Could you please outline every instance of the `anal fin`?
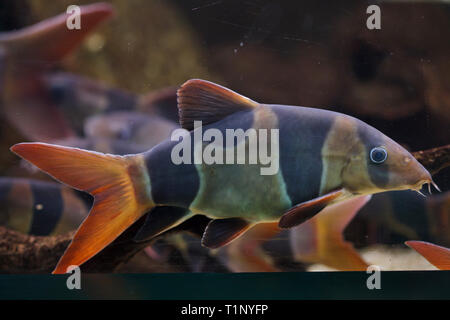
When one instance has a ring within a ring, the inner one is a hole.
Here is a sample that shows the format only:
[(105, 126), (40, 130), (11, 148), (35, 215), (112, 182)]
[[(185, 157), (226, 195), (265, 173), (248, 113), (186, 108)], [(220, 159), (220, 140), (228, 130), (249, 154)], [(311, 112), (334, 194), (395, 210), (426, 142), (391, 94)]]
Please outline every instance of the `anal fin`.
[(317, 198), (299, 204), (295, 206), (290, 209), (280, 218), (279, 223), (279, 228), (290, 228), (301, 224), (311, 218), (317, 214), (328, 205), (335, 200), (345, 194), (343, 189), (338, 190), (334, 191)]
[(241, 218), (228, 218), (226, 219), (217, 219), (210, 222), (206, 228), (202, 238), (202, 245), (212, 249), (221, 247), (227, 244), (238, 237), (244, 232), (251, 227), (251, 224), (247, 221)]
[(166, 206), (160, 206), (154, 208), (148, 213), (143, 225), (138, 231), (134, 237), (133, 240), (137, 242), (148, 240), (181, 223), (187, 219), (192, 215), (189, 210), (180, 207)]

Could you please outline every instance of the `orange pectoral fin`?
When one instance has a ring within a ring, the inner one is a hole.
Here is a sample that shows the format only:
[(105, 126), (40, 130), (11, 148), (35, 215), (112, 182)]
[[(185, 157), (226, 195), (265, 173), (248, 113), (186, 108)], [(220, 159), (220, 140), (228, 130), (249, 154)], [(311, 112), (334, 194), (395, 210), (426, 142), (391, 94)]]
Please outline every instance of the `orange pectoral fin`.
[(430, 243), (421, 241), (406, 241), (405, 244), (414, 249), (432, 264), (441, 270), (450, 270), (450, 249)]
[(319, 214), (305, 223), (295, 228), (290, 230), (291, 243), (295, 258), (303, 262), (316, 263), (324, 264), (328, 266), (339, 270), (348, 271), (366, 270), (368, 265), (356, 251), (351, 243), (345, 241), (342, 234), (344, 229), (360, 209), (370, 200), (371, 196), (360, 196), (355, 198), (334, 204), (327, 207)]
[(283, 214), (279, 221), (279, 228), (290, 228), (301, 224), (311, 218), (317, 214), (328, 205), (333, 201), (344, 194), (344, 192), (341, 188), (340, 190), (334, 191), (325, 195), (311, 200), (306, 202), (301, 203), (293, 207)]

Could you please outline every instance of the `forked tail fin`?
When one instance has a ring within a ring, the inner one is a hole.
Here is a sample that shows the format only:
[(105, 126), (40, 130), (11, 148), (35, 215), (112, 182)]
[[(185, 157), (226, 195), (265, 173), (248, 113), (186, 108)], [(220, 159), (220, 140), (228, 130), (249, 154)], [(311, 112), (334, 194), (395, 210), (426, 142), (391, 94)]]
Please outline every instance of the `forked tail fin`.
[(144, 164), (142, 155), (124, 156), (116, 156), (78, 149), (41, 143), (20, 143), (10, 148), (13, 152), (32, 163), (58, 180), (79, 190), (85, 191), (94, 196), (94, 204), (89, 214), (77, 231), (71, 243), (58, 263), (53, 273), (57, 274), (66, 273), (68, 267), (72, 265), (80, 265), (102, 250), (148, 210), (154, 205), (150, 195), (150, 187), (149, 178)]

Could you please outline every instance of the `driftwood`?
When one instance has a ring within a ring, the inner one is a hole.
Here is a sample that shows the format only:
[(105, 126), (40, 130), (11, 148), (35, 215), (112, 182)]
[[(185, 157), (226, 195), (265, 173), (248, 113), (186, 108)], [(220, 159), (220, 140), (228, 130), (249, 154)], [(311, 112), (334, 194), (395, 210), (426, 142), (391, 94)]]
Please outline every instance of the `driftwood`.
[[(52, 236), (33, 236), (24, 234), (10, 230), (4, 227), (0, 227), (0, 273), (50, 273), (55, 267), (57, 263), (72, 239), (74, 231), (64, 235)], [(130, 240), (125, 241), (116, 241), (111, 244), (100, 253), (82, 266), (82, 272), (113, 272), (116, 268), (125, 263), (148, 244), (144, 243), (136, 243)]]
[(429, 172), (433, 175), (437, 173), (441, 170), (445, 168), (450, 166), (450, 144), (445, 146), (439, 147), (413, 153), (414, 157), (425, 167), (429, 170)]
[[(47, 273), (52, 271), (73, 237), (74, 231), (65, 235), (43, 237), (26, 235), (0, 226), (0, 273)], [(84, 264), (81, 268), (83, 272), (113, 272), (120, 266), (128, 261), (146, 246), (150, 243), (149, 242), (139, 243), (132, 242), (132, 237), (141, 224), (143, 219), (141, 219), (117, 239), (101, 252)], [(412, 153), (433, 175), (446, 167), (450, 166), (450, 145)], [(201, 229), (205, 227), (208, 220), (205, 218), (182, 224), (176, 229), (188, 230), (198, 233)]]

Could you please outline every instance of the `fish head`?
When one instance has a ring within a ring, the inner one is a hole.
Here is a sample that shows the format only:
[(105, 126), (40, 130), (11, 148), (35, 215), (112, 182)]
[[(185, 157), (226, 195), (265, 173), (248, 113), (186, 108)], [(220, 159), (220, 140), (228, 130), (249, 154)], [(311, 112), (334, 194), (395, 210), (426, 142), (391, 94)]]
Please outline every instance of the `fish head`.
[(395, 190), (405, 190), (410, 189), (419, 191), (425, 183), (433, 183), (430, 173), (416, 160), (412, 154), (399, 144), (368, 124), (358, 120), (355, 127), (354, 133), (354, 137), (349, 144), (348, 151), (346, 155), (346, 163), (342, 172), (342, 180), (345, 188), (357, 194), (370, 194)]

